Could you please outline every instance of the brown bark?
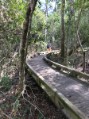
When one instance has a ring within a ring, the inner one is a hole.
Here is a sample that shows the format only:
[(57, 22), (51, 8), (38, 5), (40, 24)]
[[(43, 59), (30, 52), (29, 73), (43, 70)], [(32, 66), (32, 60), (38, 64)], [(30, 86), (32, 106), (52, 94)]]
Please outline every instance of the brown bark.
[(61, 14), (61, 35), (62, 33), (61, 38), (61, 56), (64, 62), (65, 54), (65, 29), (64, 20), (64, 16), (65, 4), (65, 0), (62, 0)]
[[(45, 8), (45, 13), (46, 25), (47, 25), (48, 13), (48, 0), (45, 0), (45, 4), (46, 10)], [(45, 42), (47, 42), (47, 38), (48, 30), (49, 29), (45, 28)]]
[[(27, 9), (26, 16), (23, 27), (23, 33), (20, 47), (20, 61), (19, 76), (19, 82), (18, 93), (22, 92), (24, 87), (25, 73), (25, 67), (26, 53), (27, 40), (27, 36), (29, 24), (30, 23), (31, 24), (32, 15), (34, 10), (35, 10), (35, 5), (36, 7), (37, 0), (30, 0), (30, 2)], [(31, 29), (32, 28), (29, 29), (30, 31)]]

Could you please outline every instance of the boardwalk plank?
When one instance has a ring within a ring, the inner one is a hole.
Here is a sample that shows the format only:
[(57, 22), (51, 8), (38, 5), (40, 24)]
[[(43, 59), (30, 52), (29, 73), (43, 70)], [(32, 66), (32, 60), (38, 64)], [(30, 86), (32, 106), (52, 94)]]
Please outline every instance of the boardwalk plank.
[(31, 60), (26, 61), (28, 62), (30, 66), (32, 66), (33, 69), (42, 76), (47, 84), (52, 85), (50, 86), (58, 91), (56, 92), (61, 92), (65, 97), (80, 109), (80, 111), (82, 111), (88, 118), (89, 114), (89, 85), (84, 84), (79, 81), (80, 80), (75, 80), (74, 78), (66, 76), (66, 75), (59, 72), (53, 69), (49, 66), (42, 60), (43, 56), (39, 56), (34, 58)]

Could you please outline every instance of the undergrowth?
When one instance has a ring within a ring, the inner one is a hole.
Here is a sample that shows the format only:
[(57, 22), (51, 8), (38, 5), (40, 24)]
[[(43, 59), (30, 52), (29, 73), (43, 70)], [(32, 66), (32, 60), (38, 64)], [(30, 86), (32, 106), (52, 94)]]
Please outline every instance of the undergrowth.
[(1, 79), (0, 84), (1, 88), (5, 91), (8, 91), (11, 87), (12, 83), (10, 78), (7, 76), (3, 76)]

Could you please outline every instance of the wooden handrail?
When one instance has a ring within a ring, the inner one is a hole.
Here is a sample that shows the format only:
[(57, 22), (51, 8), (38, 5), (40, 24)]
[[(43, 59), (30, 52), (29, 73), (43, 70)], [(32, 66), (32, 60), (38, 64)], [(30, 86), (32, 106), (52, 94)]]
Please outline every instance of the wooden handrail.
[(75, 76), (73, 75), (78, 76), (88, 79), (89, 79), (89, 75), (85, 73), (78, 71), (73, 68), (70, 68), (55, 62), (51, 60), (46, 57), (42, 58), (47, 62), (51, 64), (52, 65), (53, 65), (58, 69), (62, 69), (66, 71), (68, 71), (68, 72), (72, 77), (72, 75)]
[(45, 79), (38, 73), (32, 68), (33, 67), (29, 65), (28, 61), (26, 61), (26, 66), (30, 74), (31, 76), (32, 74), (32, 76), (38, 84), (48, 95), (58, 108), (60, 107), (60, 105), (64, 108), (66, 113), (67, 113), (67, 116), (69, 113), (70, 118), (75, 119), (89, 119), (88, 117), (86, 117), (84, 113), (79, 110), (76, 106), (71, 103), (73, 102), (71, 102), (61, 93), (57, 91), (57, 89), (50, 87), (52, 86), (47, 84), (49, 83), (45, 82)]

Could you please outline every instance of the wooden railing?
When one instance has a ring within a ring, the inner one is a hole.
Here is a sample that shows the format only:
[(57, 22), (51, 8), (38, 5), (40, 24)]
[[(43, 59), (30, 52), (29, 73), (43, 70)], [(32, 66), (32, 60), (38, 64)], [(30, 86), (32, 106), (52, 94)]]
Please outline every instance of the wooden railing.
[[(87, 118), (83, 112), (82, 112), (74, 105), (61, 93), (57, 91), (57, 89), (50, 87), (52, 86), (47, 84), (49, 83), (45, 82), (45, 79), (38, 73), (32, 68), (32, 65), (31, 67), (28, 61), (26, 61), (26, 66), (28, 70), (28, 71), (32, 76), (41, 88), (47, 93), (50, 98), (59, 109), (60, 107), (61, 106), (64, 111), (65, 114), (71, 119), (89, 119), (88, 116)], [(53, 63), (53, 62), (49, 60), (45, 57), (44, 59), (49, 62)], [(63, 68), (67, 69), (64, 67), (63, 67)], [(59, 67), (58, 64), (57, 66)]]
[(67, 67), (67, 66), (62, 65), (51, 60), (46, 57), (42, 58), (48, 63), (53, 66), (57, 69), (59, 70), (63, 70), (67, 72), (70, 76), (77, 77), (81, 77), (87, 79), (89, 79), (89, 74), (87, 74), (83, 72), (77, 71), (76, 69)]

